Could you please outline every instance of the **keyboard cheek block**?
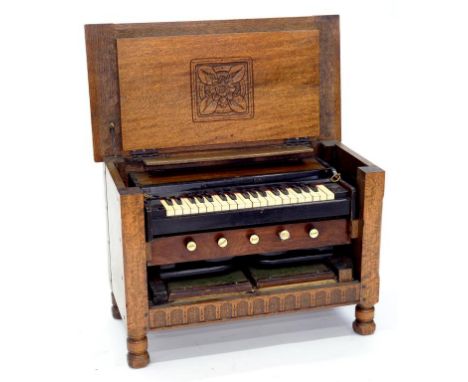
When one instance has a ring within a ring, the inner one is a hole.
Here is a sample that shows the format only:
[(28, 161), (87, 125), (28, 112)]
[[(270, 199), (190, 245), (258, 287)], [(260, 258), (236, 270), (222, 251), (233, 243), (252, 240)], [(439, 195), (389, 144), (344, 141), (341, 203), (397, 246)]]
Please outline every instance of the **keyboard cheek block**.
[(178, 235), (154, 238), (150, 243), (151, 251), (149, 265), (160, 265), (236, 256), (274, 252), (278, 252), (296, 249), (306, 249), (334, 245), (350, 244), (350, 237), (347, 219), (338, 219), (336, 220), (329, 220), (257, 227)]

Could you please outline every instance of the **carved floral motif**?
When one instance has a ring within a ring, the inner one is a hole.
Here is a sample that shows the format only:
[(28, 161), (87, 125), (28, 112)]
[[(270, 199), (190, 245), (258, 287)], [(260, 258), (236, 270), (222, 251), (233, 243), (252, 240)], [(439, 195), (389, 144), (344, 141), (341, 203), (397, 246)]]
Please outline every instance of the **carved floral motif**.
[(252, 71), (250, 59), (240, 60), (233, 62), (228, 62), (224, 60), (195, 60), (192, 64), (192, 93), (193, 117), (195, 121), (247, 118), (253, 117), (253, 110)]
[(204, 86), (201, 86), (201, 91), (204, 96), (199, 106), (201, 114), (213, 114), (218, 108), (218, 112), (227, 112), (232, 111), (241, 113), (246, 111), (247, 105), (244, 92), (241, 91), (240, 81), (245, 77), (246, 70), (244, 65), (233, 65), (227, 72), (226, 70), (215, 72), (213, 68), (209, 66), (203, 66), (198, 69), (198, 78)]

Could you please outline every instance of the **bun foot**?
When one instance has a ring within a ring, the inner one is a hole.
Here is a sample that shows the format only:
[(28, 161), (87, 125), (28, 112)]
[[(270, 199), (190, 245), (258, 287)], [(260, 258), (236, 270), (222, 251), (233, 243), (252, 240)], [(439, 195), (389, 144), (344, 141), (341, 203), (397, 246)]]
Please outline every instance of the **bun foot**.
[(128, 364), (131, 368), (135, 368), (135, 369), (139, 368), (143, 368), (147, 366), (149, 362), (149, 355), (146, 351), (145, 353), (140, 355), (136, 355), (129, 353), (128, 352), (127, 358)]
[(374, 333), (376, 328), (374, 320), (373, 321), (374, 315), (374, 307), (366, 307), (362, 305), (357, 305), (355, 312), (356, 319), (353, 323), (353, 329), (357, 334), (364, 335), (370, 335)]
[(112, 317), (115, 319), (122, 319), (120, 312), (118, 307), (114, 296), (112, 292), (111, 296), (112, 300), (112, 308), (111, 306)]
[(148, 341), (146, 336), (140, 339), (136, 339), (128, 338), (127, 341), (128, 352), (127, 357), (128, 365), (132, 368), (142, 368), (148, 365), (150, 359), (147, 350)]

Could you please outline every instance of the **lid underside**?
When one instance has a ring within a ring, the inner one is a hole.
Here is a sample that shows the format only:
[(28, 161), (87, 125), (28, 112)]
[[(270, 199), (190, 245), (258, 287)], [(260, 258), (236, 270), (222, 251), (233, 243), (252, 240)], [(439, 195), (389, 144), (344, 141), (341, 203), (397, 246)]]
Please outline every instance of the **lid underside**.
[(302, 137), (317, 139), (340, 139), (339, 90), (339, 52), (338, 17), (323, 17), (184, 23), (101, 25), (86, 26), (87, 47), (95, 159), (100, 160), (107, 156), (120, 155), (132, 150), (179, 148), (185, 150), (213, 145), (225, 147)]

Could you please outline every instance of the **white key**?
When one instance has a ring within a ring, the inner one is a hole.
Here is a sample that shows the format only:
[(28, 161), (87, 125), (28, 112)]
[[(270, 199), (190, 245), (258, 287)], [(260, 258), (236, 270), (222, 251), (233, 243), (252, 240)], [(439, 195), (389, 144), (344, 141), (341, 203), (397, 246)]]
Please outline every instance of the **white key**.
[(266, 190), (268, 203), (269, 206), (281, 205), (282, 203), (282, 199), (274, 194), (269, 190)]
[(304, 203), (306, 201), (304, 196), (302, 192), (297, 192), (297, 191), (293, 189), (295, 195), (298, 201), (298, 203)]
[(256, 192), (257, 198), (259, 200), (261, 208), (262, 207), (264, 207), (268, 206), (268, 200), (264, 197), (262, 196), (260, 192)]
[(310, 194), (308, 187), (305, 191), (304, 188), (306, 187), (302, 186), (301, 188), (303, 196), (304, 196), (305, 202), (309, 202), (313, 201), (313, 197), (311, 193)]
[(291, 188), (286, 188), (286, 191), (287, 189), (289, 196), (291, 205), (299, 202), (299, 200), (295, 191)]
[(204, 205), (205, 203), (207, 213), (213, 212), (215, 211), (214, 206), (206, 197), (203, 197)]
[(319, 189), (327, 195), (327, 200), (334, 200), (335, 198), (335, 196), (333, 192), (329, 190), (326, 186), (322, 185), (318, 185), (317, 188), (318, 189)]
[(186, 198), (182, 198), (180, 199), (179, 199), (182, 203), (181, 207), (183, 212), (182, 214), (185, 215), (189, 215), (191, 214), (191, 210), (190, 206), (185, 202)]
[(252, 201), (252, 206), (253, 208), (257, 208), (261, 206), (260, 201), (258, 200), (256, 192), (249, 192), (250, 198), (251, 203)]
[(211, 202), (214, 208), (214, 211), (217, 212), (222, 211), (222, 206), (214, 196), (215, 195), (211, 195), (213, 201)]
[(291, 204), (291, 201), (289, 195), (285, 194), (280, 191), (279, 196), (281, 198), (282, 202), (282, 204)]
[(312, 187), (308, 187), (310, 191), (309, 192), (312, 196), (314, 202), (322, 200), (321, 199), (321, 195), (320, 193), (313, 190)]
[(245, 204), (246, 208), (252, 208), (253, 206), (252, 202), (249, 198), (245, 198), (241, 193), (240, 196), (243, 200), (244, 204)]
[(233, 198), (232, 200), (230, 195), (225, 195), (228, 203), (229, 205), (229, 209), (232, 210), (237, 210), (238, 207), (236, 202)]
[(175, 211), (173, 207), (166, 202), (165, 200), (160, 200), (162, 204), (166, 211), (166, 216), (173, 216), (175, 215)]
[(171, 199), (172, 203), (175, 213), (176, 217), (177, 216), (183, 215), (183, 210), (181, 205), (178, 205), (175, 199)]
[(198, 207), (187, 198), (181, 198), (181, 200), (184, 204), (188, 206), (190, 210), (190, 214), (198, 214)]
[(207, 212), (207, 208), (205, 204), (197, 200), (199, 199), (195, 198), (195, 203), (197, 206), (199, 214), (200, 213), (205, 213)]
[(321, 190), (318, 186), (316, 186), (317, 192), (318, 193), (320, 197), (320, 201), (326, 201), (327, 199), (327, 194)]
[(234, 194), (236, 198), (236, 202), (238, 207), (238, 209), (243, 209), (247, 208), (247, 207), (244, 200), (245, 200), (242, 196), (241, 194), (236, 192)]
[(229, 211), (230, 209), (230, 207), (227, 201), (223, 201), (218, 195), (213, 195), (213, 199), (221, 205), (221, 210), (224, 211)]

